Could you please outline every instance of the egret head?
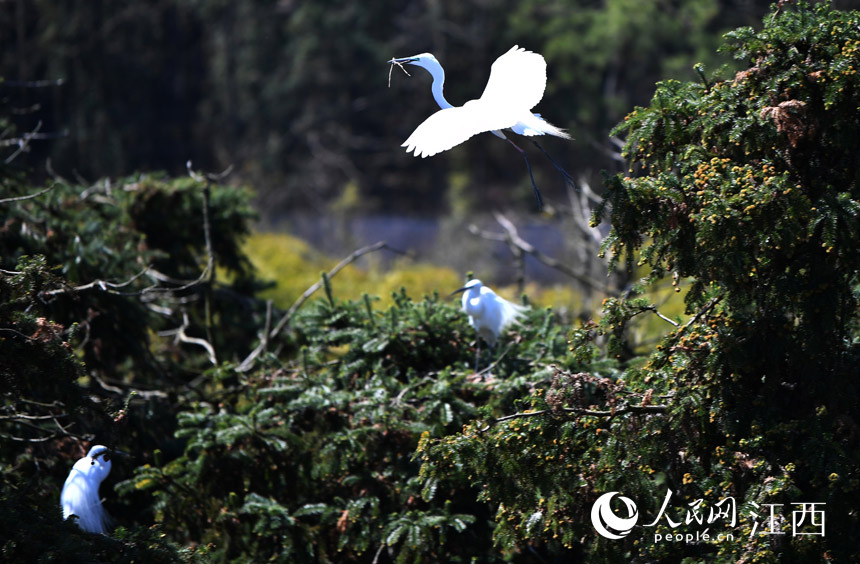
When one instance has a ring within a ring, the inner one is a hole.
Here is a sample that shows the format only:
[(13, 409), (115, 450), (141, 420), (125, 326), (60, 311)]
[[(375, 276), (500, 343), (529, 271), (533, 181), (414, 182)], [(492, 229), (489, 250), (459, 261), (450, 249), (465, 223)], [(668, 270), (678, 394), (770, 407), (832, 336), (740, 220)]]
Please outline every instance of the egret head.
[(389, 64), (401, 64), (399, 65), (407, 64), (419, 66), (428, 70), (428, 71), (435, 67), (442, 67), (433, 54), (429, 53), (423, 53), (415, 56), (390, 59)]
[(474, 288), (479, 291), (483, 283), (477, 279), (472, 279), (463, 287), (452, 292), (451, 295), (452, 296), (462, 292), (465, 292)]
[(110, 473), (113, 456), (117, 454), (127, 454), (101, 445), (97, 445), (92, 447), (86, 456), (80, 459), (75, 463), (64, 484), (60, 497), (60, 501), (64, 518), (68, 518), (72, 515), (76, 515), (78, 519), (78, 525), (85, 531), (96, 533), (104, 533), (108, 531), (111, 520), (101, 504), (99, 493), (99, 486)]
[(111, 459), (114, 451), (103, 445), (96, 445), (91, 448), (86, 457), (87, 462), (90, 466), (87, 473), (95, 483), (100, 483), (109, 475), (111, 468)]

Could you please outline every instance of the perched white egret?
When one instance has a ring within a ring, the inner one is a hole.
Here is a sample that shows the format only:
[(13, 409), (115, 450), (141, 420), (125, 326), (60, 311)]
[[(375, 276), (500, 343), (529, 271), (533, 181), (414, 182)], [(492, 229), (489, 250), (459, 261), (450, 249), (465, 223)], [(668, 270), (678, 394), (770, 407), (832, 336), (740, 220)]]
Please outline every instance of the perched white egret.
[[(447, 101), (443, 92), (445, 71), (433, 54), (425, 53), (410, 57), (390, 59), (389, 63), (399, 65), (408, 64), (418, 66), (428, 71), (433, 79), (431, 91), (435, 100), (441, 109), (425, 120), (402, 145), (416, 156), (427, 157), (452, 148), (479, 133), (488, 131), (507, 141), (522, 154), (525, 160), (539, 206), (543, 205), (542, 199), (533, 177), (527, 154), (501, 131), (507, 128), (520, 135), (531, 137), (547, 134), (570, 140), (570, 135), (531, 111), (542, 98), (546, 84), (546, 63), (542, 55), (515, 46), (492, 63), (489, 80), (480, 99), (472, 100), (457, 108)], [(575, 187), (571, 176), (553, 160), (539, 144), (535, 143), (567, 180)]]
[(70, 515), (76, 515), (78, 524), (86, 532), (106, 534), (110, 525), (110, 517), (102, 506), (99, 495), (99, 487), (103, 480), (109, 475), (111, 468), (111, 456), (116, 452), (102, 445), (96, 445), (91, 448), (87, 455), (76, 462), (65, 482), (61, 495), (61, 503), (64, 519), (68, 519)]
[(505, 328), (519, 319), (527, 308), (513, 303), (499, 296), (490, 288), (482, 284), (480, 280), (472, 279), (464, 287), (454, 291), (451, 295), (463, 292), (462, 301), (462, 309), (469, 317), (469, 323), (476, 331), (479, 337), (477, 346), (475, 370), (477, 373), (478, 359), (480, 352), (480, 339), (485, 340), (490, 346), (494, 346), (499, 335)]

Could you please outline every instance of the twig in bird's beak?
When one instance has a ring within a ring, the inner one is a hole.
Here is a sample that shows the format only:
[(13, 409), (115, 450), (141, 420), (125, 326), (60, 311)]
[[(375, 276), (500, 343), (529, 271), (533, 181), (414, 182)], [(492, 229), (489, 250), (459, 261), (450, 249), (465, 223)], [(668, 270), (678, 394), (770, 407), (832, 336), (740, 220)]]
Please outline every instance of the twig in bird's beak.
[(388, 87), (390, 88), (392, 72), (393, 72), (394, 65), (397, 65), (406, 75), (411, 77), (411, 74), (404, 68), (403, 64), (397, 61), (397, 60), (393, 58), (387, 62), (391, 65), (390, 68), (388, 80)]

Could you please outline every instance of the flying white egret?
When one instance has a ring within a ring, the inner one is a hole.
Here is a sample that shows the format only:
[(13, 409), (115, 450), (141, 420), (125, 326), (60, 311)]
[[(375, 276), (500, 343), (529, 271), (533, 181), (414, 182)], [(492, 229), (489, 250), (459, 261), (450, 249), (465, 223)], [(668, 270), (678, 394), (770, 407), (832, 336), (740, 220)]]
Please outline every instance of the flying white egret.
[(476, 353), (475, 369), (477, 373), (478, 360), (480, 352), (480, 339), (485, 340), (490, 346), (494, 346), (499, 334), (508, 326), (522, 317), (527, 308), (513, 303), (500, 297), (490, 288), (482, 284), (480, 280), (472, 279), (464, 287), (454, 291), (452, 295), (463, 292), (462, 301), (462, 309), (469, 317), (469, 323), (477, 331), (478, 339)]
[[(488, 131), (510, 143), (524, 157), (539, 207), (542, 207), (542, 198), (534, 180), (527, 154), (501, 131), (507, 128), (520, 135), (531, 137), (548, 134), (570, 140), (570, 135), (531, 111), (542, 98), (546, 84), (546, 63), (542, 55), (515, 46), (492, 63), (489, 80), (480, 99), (472, 100), (457, 108), (447, 101), (443, 93), (445, 73), (443, 68), (432, 53), (424, 53), (410, 57), (390, 59), (389, 64), (408, 64), (418, 66), (428, 71), (433, 79), (430, 92), (441, 109), (421, 123), (402, 145), (416, 156), (427, 157), (450, 149), (477, 134)], [(539, 143), (533, 140), (536, 145), (571, 184), (575, 187), (572, 177), (546, 153)]]
[(87, 455), (76, 462), (65, 482), (61, 495), (61, 503), (64, 519), (68, 519), (70, 515), (76, 515), (78, 524), (86, 532), (106, 534), (110, 525), (110, 517), (102, 506), (99, 495), (99, 486), (111, 471), (111, 458), (113, 454), (126, 454), (119, 451), (115, 451), (102, 445), (96, 445), (91, 448)]

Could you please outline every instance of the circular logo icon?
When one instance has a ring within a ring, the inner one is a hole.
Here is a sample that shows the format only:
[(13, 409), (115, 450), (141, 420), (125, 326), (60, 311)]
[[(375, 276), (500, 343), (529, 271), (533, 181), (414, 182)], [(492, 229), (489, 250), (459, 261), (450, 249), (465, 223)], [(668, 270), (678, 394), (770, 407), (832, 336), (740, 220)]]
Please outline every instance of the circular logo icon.
[(628, 513), (628, 518), (622, 518), (613, 513), (610, 503), (612, 499), (618, 492), (609, 492), (600, 496), (595, 502), (592, 508), (591, 513), (592, 524), (598, 533), (605, 538), (614, 539), (620, 539), (627, 535), (637, 522), (638, 518), (638, 511), (634, 502), (630, 499), (619, 495), (619, 499), (626, 505)]

